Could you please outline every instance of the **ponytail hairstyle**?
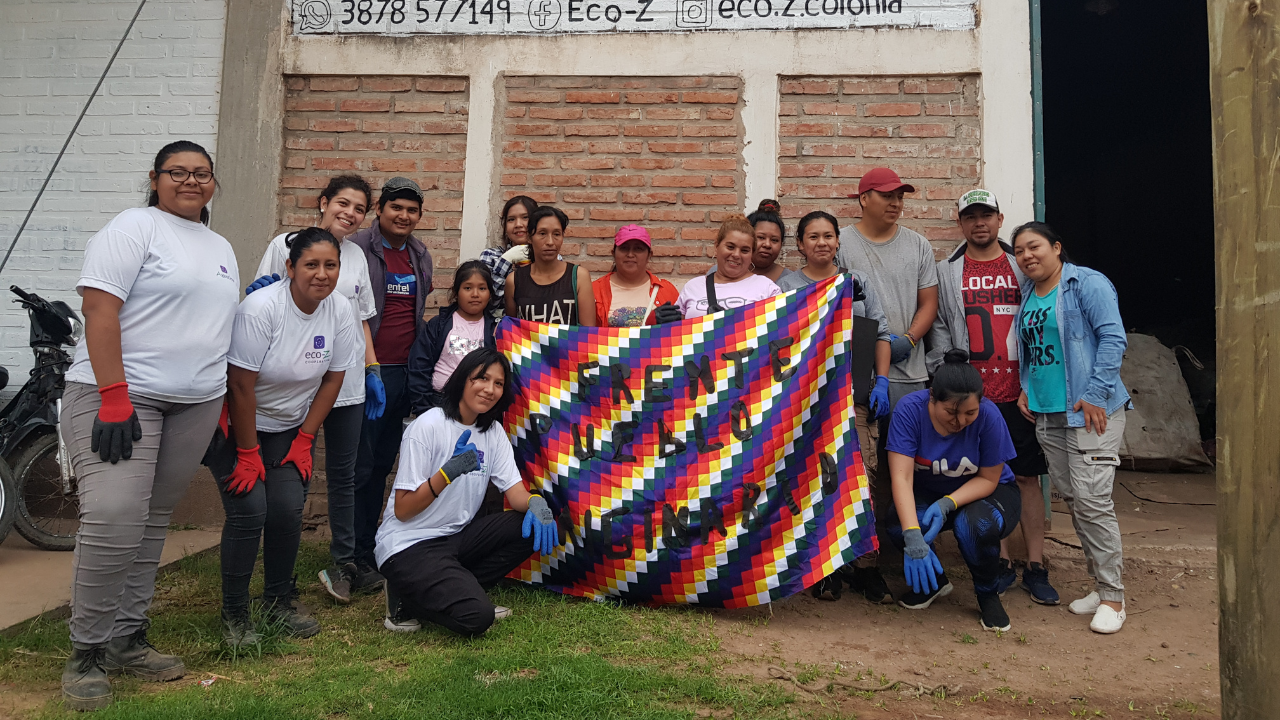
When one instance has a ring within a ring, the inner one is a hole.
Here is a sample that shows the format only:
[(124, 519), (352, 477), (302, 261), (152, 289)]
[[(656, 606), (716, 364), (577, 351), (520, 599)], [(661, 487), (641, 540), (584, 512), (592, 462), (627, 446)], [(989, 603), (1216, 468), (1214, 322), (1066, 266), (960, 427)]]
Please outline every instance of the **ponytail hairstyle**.
[(497, 296), (493, 278), (488, 266), (481, 260), (468, 260), (460, 265), (456, 271), (454, 279), (449, 295), (449, 304), (456, 304), (462, 285), (474, 276), (479, 275), (488, 288), (491, 300)]
[(819, 210), (810, 212), (801, 218), (797, 226), (796, 237), (798, 247), (803, 239), (807, 226), (817, 220), (824, 220), (829, 221), (838, 236), (840, 231), (840, 227), (836, 218), (828, 212)]
[(981, 400), (984, 393), (983, 381), (978, 370), (968, 363), (969, 354), (963, 350), (953, 348), (944, 355), (944, 363), (935, 373), (930, 392), (933, 401), (943, 402), (962, 401), (973, 395)]
[(1018, 226), (1013, 232), (1009, 241), (1010, 247), (1014, 246), (1019, 235), (1028, 231), (1033, 232), (1041, 236), (1051, 245), (1058, 245), (1060, 250), (1059, 257), (1062, 263), (1072, 262), (1059, 235), (1047, 223), (1036, 221), (1031, 221)]
[[(161, 148), (154, 160), (153, 169), (157, 174), (161, 172), (164, 164), (169, 158), (178, 153), (189, 152), (199, 153), (209, 162), (210, 170), (213, 171), (213, 161), (208, 152), (199, 144), (185, 140), (179, 140), (168, 144)], [(150, 189), (146, 206), (153, 207), (159, 204), (158, 192), (154, 189)], [(201, 209), (200, 216), (200, 222), (207, 225), (209, 220), (209, 212), (207, 206)], [(217, 187), (216, 176), (213, 181)]]
[(465, 388), (472, 378), (481, 374), (494, 364), (500, 365), (504, 374), (504, 383), (501, 397), (489, 411), (478, 416), (475, 422), (475, 428), (483, 434), (495, 423), (501, 423), (506, 412), (520, 392), (517, 384), (518, 380), (509, 362), (504, 355), (492, 348), (480, 347), (464, 357), (441, 389), (444, 400), (441, 406), (447, 418), (463, 424), (460, 408)]
[(331, 201), (341, 191), (345, 189), (353, 189), (362, 193), (366, 196), (366, 211), (372, 209), (372, 189), (368, 182), (360, 176), (352, 174), (333, 176), (318, 197)]
[(509, 213), (516, 205), (520, 205), (524, 207), (530, 216), (530, 224), (527, 230), (531, 237), (534, 227), (532, 224), (532, 215), (539, 207), (537, 201), (528, 196), (522, 195), (518, 195), (511, 198), (505, 203), (500, 216), (500, 241), (498, 247), (505, 249), (509, 248), (510, 244), (506, 235), (506, 223)]
[(291, 266), (296, 266), (305, 250), (319, 243), (329, 243), (341, 255), (340, 244), (336, 237), (326, 230), (315, 227), (311, 227), (285, 236), (285, 245), (289, 252), (289, 262)]
[(746, 217), (747, 221), (751, 224), (753, 228), (760, 222), (769, 222), (778, 226), (782, 239), (785, 240), (786, 232), (786, 227), (780, 215), (781, 209), (780, 203), (776, 200), (772, 199), (766, 199), (761, 201), (756, 211)]
[(744, 216), (740, 214), (736, 214), (728, 217), (721, 223), (716, 236), (715, 246), (718, 246), (730, 232), (742, 232), (752, 239), (754, 249), (754, 228), (750, 221)]

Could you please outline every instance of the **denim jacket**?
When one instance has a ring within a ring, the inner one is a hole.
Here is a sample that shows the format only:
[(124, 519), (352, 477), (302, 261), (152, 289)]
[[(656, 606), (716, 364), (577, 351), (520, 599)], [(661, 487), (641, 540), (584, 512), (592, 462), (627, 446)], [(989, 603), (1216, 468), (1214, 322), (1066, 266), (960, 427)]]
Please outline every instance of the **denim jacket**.
[[(1127, 344), (1127, 338), (1119, 312), (1117, 293), (1109, 279), (1097, 271), (1064, 262), (1055, 309), (1066, 364), (1065, 368), (1068, 426), (1085, 427), (1084, 413), (1071, 409), (1079, 399), (1102, 408), (1110, 415), (1120, 408), (1130, 406), (1130, 396), (1121, 380), (1120, 370)], [(1029, 356), (1027, 347), (1020, 341), (1019, 352), (1021, 384), (1025, 392), (1029, 375)], [(1019, 319), (1034, 291), (1034, 281), (1028, 280), (1023, 284)]]

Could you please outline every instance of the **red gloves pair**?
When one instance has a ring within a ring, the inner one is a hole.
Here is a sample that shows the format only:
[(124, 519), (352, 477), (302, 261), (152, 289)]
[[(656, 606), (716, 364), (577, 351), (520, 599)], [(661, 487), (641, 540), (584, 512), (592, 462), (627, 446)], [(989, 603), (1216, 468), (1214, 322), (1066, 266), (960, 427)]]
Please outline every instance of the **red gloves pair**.
[[(228, 480), (227, 490), (236, 496), (250, 492), (257, 482), (265, 478), (265, 467), (261, 456), (260, 445), (249, 449), (236, 447), (237, 462)], [(291, 444), (288, 452), (279, 464), (294, 463), (302, 477), (304, 485), (311, 480), (313, 465), (312, 452), (314, 435), (299, 431)]]

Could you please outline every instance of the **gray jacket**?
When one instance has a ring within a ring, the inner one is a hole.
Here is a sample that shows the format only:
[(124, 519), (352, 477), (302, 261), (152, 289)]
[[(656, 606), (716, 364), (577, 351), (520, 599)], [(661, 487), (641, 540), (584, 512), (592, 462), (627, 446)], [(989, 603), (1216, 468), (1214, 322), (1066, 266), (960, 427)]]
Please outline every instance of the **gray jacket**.
[[(925, 365), (932, 376), (942, 364), (945, 354), (954, 347), (969, 351), (969, 336), (962, 290), (964, 256), (968, 243), (962, 243), (950, 257), (937, 263), (939, 308), (937, 316), (930, 332)], [(1014, 260), (1012, 248), (1002, 240), (998, 240), (1005, 253), (1019, 286), (1025, 283), (1026, 278)]]

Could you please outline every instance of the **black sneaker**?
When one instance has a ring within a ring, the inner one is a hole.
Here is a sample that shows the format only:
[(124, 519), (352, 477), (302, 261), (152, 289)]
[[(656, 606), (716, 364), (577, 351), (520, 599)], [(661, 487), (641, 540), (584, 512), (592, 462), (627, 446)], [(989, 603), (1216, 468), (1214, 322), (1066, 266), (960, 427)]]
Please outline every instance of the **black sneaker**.
[(1011, 627), (1010, 620), (1000, 601), (999, 595), (993, 594), (977, 595), (981, 618), (982, 627), (986, 630), (1008, 632)]
[(1008, 589), (1017, 581), (1017, 573), (1009, 559), (1001, 558), (999, 560), (1001, 568), (996, 583), (996, 590), (997, 594), (1003, 596)]
[(265, 620), (269, 623), (280, 624), (288, 635), (298, 638), (308, 638), (320, 633), (320, 625), (310, 614), (308, 609), (299, 601), (295, 581), (295, 585), (288, 595), (282, 598), (263, 598), (263, 609)]
[(348, 604), (351, 598), (352, 583), (358, 571), (354, 563), (347, 563), (340, 566), (333, 566), (318, 573), (319, 578), (326, 591), (340, 604)]
[(839, 577), (834, 573), (821, 580), (811, 588), (811, 592), (814, 598), (826, 601), (836, 601), (841, 597), (842, 591), (842, 583)]
[[(404, 612), (403, 605), (388, 583), (384, 587), (386, 606), (384, 621), (384, 627), (392, 632), (403, 633), (416, 632), (421, 629), (420, 621)], [(495, 620), (497, 615), (495, 610)]]
[(948, 595), (954, 590), (954, 586), (950, 583), (944, 572), (937, 577), (938, 589), (931, 593), (917, 593), (912, 589), (899, 598), (899, 604), (906, 609), (921, 610), (928, 608), (934, 600)]
[(67, 708), (79, 711), (87, 711), (100, 709), (112, 704), (112, 694), (110, 682), (104, 667), (105, 646), (98, 646), (83, 650), (74, 647), (64, 669), (62, 676), (62, 688), (64, 704)]
[(385, 578), (374, 567), (358, 561), (355, 565), (356, 571), (351, 580), (351, 590), (358, 593), (369, 594), (381, 591), (385, 585)]
[(851, 590), (862, 595), (870, 602), (874, 604), (890, 604), (894, 603), (894, 598), (877, 567), (853, 567), (845, 566), (842, 570), (843, 579), (849, 586)]
[(1049, 582), (1047, 569), (1041, 563), (1030, 563), (1023, 571), (1022, 588), (1028, 592), (1034, 602), (1044, 605), (1057, 605), (1061, 602), (1059, 595)]

